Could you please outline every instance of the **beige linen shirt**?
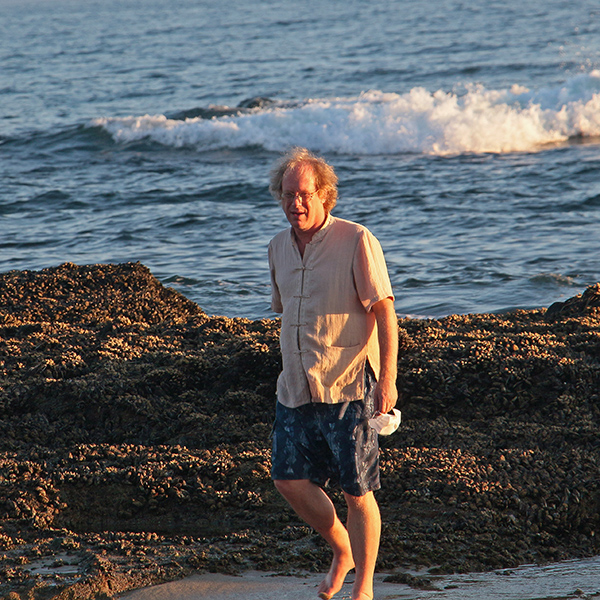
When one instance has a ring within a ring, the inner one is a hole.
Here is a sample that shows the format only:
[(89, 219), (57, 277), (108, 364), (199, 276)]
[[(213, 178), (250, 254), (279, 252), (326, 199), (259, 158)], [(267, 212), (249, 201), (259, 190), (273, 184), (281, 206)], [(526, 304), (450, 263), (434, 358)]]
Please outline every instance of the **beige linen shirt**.
[(324, 225), (313, 237), (301, 258), (292, 228), (282, 231), (269, 244), (269, 260), (272, 288), (272, 309), (282, 314), (280, 341), (284, 367), (277, 381), (277, 401), (291, 408), (312, 402), (333, 403), (362, 399), (364, 394), (364, 370), (367, 359), (378, 378), (380, 364), (376, 319), (371, 309), (376, 302), (389, 297), (394, 298), (381, 246), (375, 237), (364, 226), (329, 215)]

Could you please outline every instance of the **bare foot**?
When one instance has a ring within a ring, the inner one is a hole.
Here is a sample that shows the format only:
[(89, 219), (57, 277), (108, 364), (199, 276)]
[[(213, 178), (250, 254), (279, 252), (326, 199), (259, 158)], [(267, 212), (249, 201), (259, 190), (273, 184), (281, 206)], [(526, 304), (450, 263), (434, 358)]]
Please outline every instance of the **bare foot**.
[(365, 593), (367, 592), (361, 592), (363, 593), (358, 593), (360, 594), (356, 596), (352, 595), (352, 600), (373, 600), (373, 594)]
[(354, 562), (351, 554), (349, 555), (345, 554), (339, 557), (334, 557), (329, 572), (319, 587), (318, 593), (318, 597), (324, 600), (328, 600), (342, 588), (346, 575), (354, 566)]

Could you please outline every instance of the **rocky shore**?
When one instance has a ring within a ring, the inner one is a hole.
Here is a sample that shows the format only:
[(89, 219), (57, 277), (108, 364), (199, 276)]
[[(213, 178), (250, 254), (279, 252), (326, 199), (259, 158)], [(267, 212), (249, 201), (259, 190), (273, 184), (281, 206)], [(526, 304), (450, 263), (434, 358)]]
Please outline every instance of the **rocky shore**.
[[(67, 264), (38, 272), (16, 271), (0, 275), (0, 599), (107, 599), (132, 588), (180, 577), (194, 571), (238, 572), (253, 569), (289, 573), (326, 570), (329, 551), (288, 509), (270, 483), (270, 429), (274, 414), (275, 381), (280, 368), (277, 319), (256, 321), (207, 316), (199, 306), (160, 284), (142, 264), (78, 266)], [(399, 320), (402, 426), (395, 435), (382, 439), (382, 489), (377, 495), (385, 525), (378, 567), (396, 581), (424, 585), (405, 573), (409, 566), (429, 567), (431, 573), (482, 570), (600, 554), (600, 283), (574, 299), (545, 309), (498, 314), (453, 316), (438, 320)]]

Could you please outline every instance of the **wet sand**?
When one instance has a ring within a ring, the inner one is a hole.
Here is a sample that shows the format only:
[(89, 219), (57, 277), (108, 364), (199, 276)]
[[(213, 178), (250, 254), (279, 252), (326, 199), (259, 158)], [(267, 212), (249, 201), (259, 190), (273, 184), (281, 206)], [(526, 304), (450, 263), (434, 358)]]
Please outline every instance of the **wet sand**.
[[(600, 556), (590, 559), (566, 561), (541, 567), (530, 565), (514, 569), (507, 569), (484, 573), (475, 573), (428, 577), (418, 576), (421, 585), (412, 587), (405, 583), (392, 583), (389, 576), (378, 574), (375, 580), (375, 598), (379, 600), (425, 600), (430, 599), (447, 600), (554, 600), (592, 599), (600, 597)], [(215, 574), (195, 575), (182, 580), (139, 590), (123, 595), (120, 600), (248, 600), (316, 600), (316, 590), (320, 580), (320, 576), (279, 577), (264, 573), (250, 572), (237, 577)], [(335, 599), (347, 600), (351, 598), (351, 576)]]
[[(269, 434), (274, 413), (275, 380), (280, 369), (277, 320), (254, 321), (210, 316), (177, 292), (163, 287), (142, 264), (76, 266), (68, 264), (38, 272), (11, 272), (0, 276), (0, 598), (108, 598), (132, 589), (203, 573), (237, 574), (252, 571), (286, 574), (326, 572), (330, 558), (328, 549), (286, 506), (270, 482)], [(599, 284), (567, 302), (550, 307), (499, 315), (465, 315), (436, 320), (399, 319), (402, 424), (397, 434), (381, 440), (382, 489), (377, 495), (385, 524), (378, 570), (405, 579), (409, 569), (426, 569), (430, 574), (482, 571), (600, 554), (600, 448), (597, 431), (600, 414), (600, 288)], [(341, 508), (339, 491), (331, 492)]]
[[(304, 577), (292, 576), (283, 577), (251, 572), (238, 577), (215, 574), (194, 575), (183, 580), (136, 591), (122, 596), (122, 600), (191, 600), (196, 599), (217, 600), (317, 600), (317, 588), (322, 580), (322, 576), (308, 575)], [(415, 592), (408, 587), (383, 582), (384, 576), (377, 576), (377, 598), (414, 598)], [(340, 600), (349, 599), (351, 594), (351, 581), (349, 581), (335, 598)]]

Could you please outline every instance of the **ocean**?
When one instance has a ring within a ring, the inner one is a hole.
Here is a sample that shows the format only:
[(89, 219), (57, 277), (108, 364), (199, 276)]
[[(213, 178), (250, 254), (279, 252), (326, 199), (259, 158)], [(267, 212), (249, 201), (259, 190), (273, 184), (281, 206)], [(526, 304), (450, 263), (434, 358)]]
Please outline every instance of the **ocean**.
[(288, 224), (267, 190), (269, 171), (282, 152), (294, 145), (307, 146), (334, 164), (340, 178), (340, 200), (333, 214), (363, 223), (378, 237), (384, 247), (400, 316), (427, 317), (541, 307), (573, 296), (599, 280), (600, 170), (600, 6), (596, 0), (503, 0), (383, 0), (231, 1), (183, 0), (0, 0), (0, 271), (37, 270), (67, 262), (81, 264), (141, 261), (166, 285), (176, 288), (211, 314), (255, 318), (272, 317), (265, 249), (271, 237)]

